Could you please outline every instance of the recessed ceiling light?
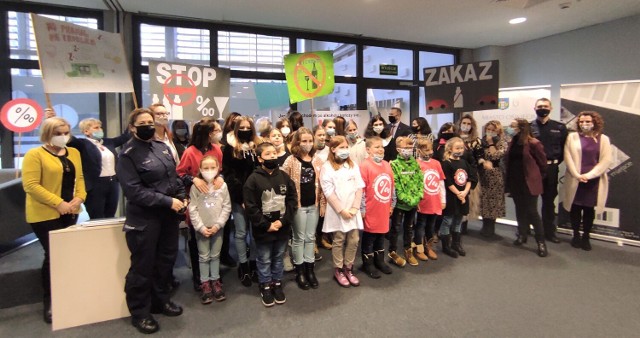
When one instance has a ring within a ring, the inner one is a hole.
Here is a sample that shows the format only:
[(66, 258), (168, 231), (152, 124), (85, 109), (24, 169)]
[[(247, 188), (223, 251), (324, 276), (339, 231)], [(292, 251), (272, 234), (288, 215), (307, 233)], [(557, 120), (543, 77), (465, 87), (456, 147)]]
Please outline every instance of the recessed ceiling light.
[(527, 19), (524, 17), (518, 17), (520, 18), (516, 18), (509, 20), (510, 25), (511, 24), (517, 24), (525, 22)]

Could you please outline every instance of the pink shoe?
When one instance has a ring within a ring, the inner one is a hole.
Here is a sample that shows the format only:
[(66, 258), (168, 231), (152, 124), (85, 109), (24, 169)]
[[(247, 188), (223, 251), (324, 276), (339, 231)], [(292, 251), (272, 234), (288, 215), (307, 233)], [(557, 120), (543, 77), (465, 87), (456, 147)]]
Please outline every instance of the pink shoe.
[(335, 268), (334, 271), (334, 277), (340, 286), (344, 287), (348, 287), (350, 286), (350, 282), (349, 281), (345, 276), (341, 268)]
[(353, 274), (352, 269), (353, 266), (352, 265), (350, 266), (345, 266), (344, 270), (344, 274), (348, 280), (349, 283), (355, 287), (359, 286), (361, 284), (360, 283), (357, 277)]

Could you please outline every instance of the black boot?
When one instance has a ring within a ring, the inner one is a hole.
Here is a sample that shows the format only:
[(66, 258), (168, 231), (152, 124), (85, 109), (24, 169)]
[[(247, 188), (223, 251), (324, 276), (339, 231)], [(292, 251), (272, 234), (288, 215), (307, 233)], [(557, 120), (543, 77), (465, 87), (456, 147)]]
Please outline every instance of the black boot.
[(591, 251), (592, 249), (590, 242), (590, 234), (586, 232), (584, 232), (581, 241), (581, 248), (586, 251)]
[(384, 250), (379, 250), (374, 252), (374, 266), (383, 273), (386, 274), (392, 274), (392, 269), (386, 264)]
[(527, 243), (527, 235), (524, 235), (518, 234), (516, 240), (512, 243), (516, 246), (520, 246)]
[(310, 287), (310, 285), (305, 274), (305, 266), (302, 264), (298, 264), (300, 265), (295, 265), (296, 277), (296, 281), (299, 288), (303, 290), (308, 290)]
[(374, 267), (374, 255), (373, 253), (369, 254), (362, 253), (362, 262), (363, 260), (362, 271), (366, 273), (365, 274), (371, 278), (375, 279), (379, 279), (381, 277), (377, 270)]
[(255, 260), (250, 260), (249, 263), (250, 269), (249, 274), (252, 282), (257, 283), (258, 283), (257, 264)]
[(546, 241), (539, 241), (537, 242), (538, 250), (538, 256), (542, 257), (546, 257), (548, 255), (547, 248), (545, 242)]
[(240, 263), (238, 269), (238, 276), (242, 284), (246, 287), (250, 287), (252, 283), (250, 273), (250, 269), (249, 262), (243, 262), (245, 263)]
[(468, 232), (467, 227), (468, 229), (468, 221), (463, 221), (461, 224), (461, 233), (466, 235)]
[(451, 245), (452, 237), (449, 233), (449, 235), (439, 235), (440, 240), (442, 248), (442, 252), (449, 256), (453, 258), (458, 258), (458, 252), (452, 250)]
[(581, 248), (582, 246), (582, 240), (580, 235), (579, 230), (574, 229), (573, 232), (573, 236), (571, 242), (571, 246), (575, 248)]
[(461, 256), (466, 256), (466, 252), (463, 248), (461, 244), (461, 238), (462, 236), (460, 232), (453, 232), (452, 235), (453, 239), (452, 248), (455, 251)]
[(319, 284), (314, 271), (315, 267), (315, 263), (305, 263), (302, 265), (304, 265), (306, 277), (308, 281), (311, 288), (316, 289), (319, 287)]
[(50, 296), (45, 296), (43, 300), (43, 306), (44, 304), (43, 313), (43, 320), (47, 323), (51, 325), (52, 321), (51, 299)]

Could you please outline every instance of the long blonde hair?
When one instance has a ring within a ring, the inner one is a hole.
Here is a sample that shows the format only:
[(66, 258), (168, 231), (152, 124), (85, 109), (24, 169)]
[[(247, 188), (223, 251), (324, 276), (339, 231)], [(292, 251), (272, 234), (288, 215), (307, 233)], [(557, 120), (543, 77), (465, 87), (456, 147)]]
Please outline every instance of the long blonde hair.
[(445, 145), (445, 149), (443, 157), (443, 160), (448, 161), (452, 158), (452, 154), (454, 145), (458, 142), (462, 143), (462, 144), (464, 148), (464, 141), (459, 137), (453, 137), (447, 141)]

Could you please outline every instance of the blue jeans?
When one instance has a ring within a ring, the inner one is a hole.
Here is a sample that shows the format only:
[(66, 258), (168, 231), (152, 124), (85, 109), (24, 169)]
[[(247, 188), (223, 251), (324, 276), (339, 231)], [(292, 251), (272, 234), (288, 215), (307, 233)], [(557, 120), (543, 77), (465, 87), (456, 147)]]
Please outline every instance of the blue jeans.
[[(235, 242), (236, 248), (238, 255), (238, 259), (240, 263), (245, 263), (251, 258), (247, 256), (248, 247), (247, 243), (249, 243), (249, 247), (253, 249), (256, 248), (253, 239), (249, 236), (250, 230), (246, 214), (244, 209), (241, 204), (237, 203), (232, 203), (232, 212), (235, 228)], [(251, 250), (251, 251), (255, 252), (255, 250)], [(252, 255), (255, 257), (255, 254)]]
[(417, 212), (417, 218), (416, 225), (414, 229), (414, 243), (418, 244), (424, 244), (423, 241), (426, 233), (427, 240), (433, 237), (434, 233), (434, 226), (438, 215), (432, 214), (424, 214)]
[(257, 253), (257, 266), (259, 282), (261, 283), (268, 283), (281, 280), (283, 276), (284, 265), (283, 260), (284, 253), (288, 240), (277, 240), (268, 242), (256, 243)]
[(439, 231), (439, 235), (443, 235), (445, 236), (450, 234), (450, 230), (452, 232), (459, 233), (461, 230), (461, 224), (463, 216), (461, 215), (449, 215), (443, 217), (443, 221)]
[(224, 229), (220, 229), (215, 235), (208, 238), (204, 236), (199, 232), (196, 233), (196, 237), (198, 250), (199, 259), (200, 281), (205, 282), (211, 280), (216, 280), (220, 279), (219, 271), (220, 269), (220, 256), (223, 238)]
[(313, 263), (315, 260), (314, 250), (315, 240), (315, 234), (318, 221), (318, 210), (316, 206), (312, 205), (313, 206), (299, 207), (295, 215), (293, 230), (292, 253), (293, 261), (295, 265), (299, 265), (303, 263)]

